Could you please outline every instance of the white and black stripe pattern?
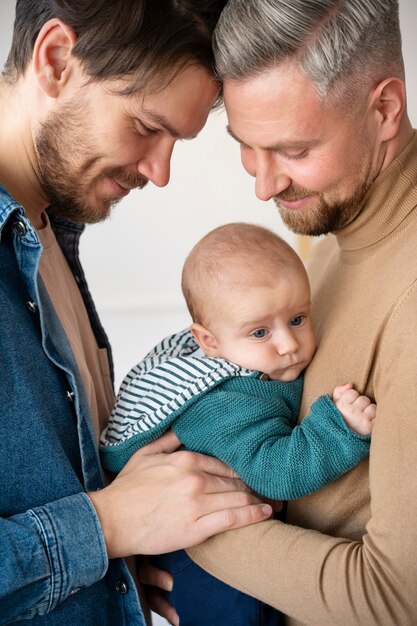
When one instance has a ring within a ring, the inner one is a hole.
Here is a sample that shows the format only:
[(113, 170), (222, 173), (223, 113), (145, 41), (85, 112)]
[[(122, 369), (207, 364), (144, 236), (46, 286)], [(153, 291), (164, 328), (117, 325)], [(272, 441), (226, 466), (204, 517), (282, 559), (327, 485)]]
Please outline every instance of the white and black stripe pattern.
[(224, 380), (233, 376), (251, 375), (253, 372), (240, 367), (226, 360), (209, 357), (195, 357), (191, 355), (197, 351), (198, 345), (188, 329), (166, 338), (149, 353), (142, 362), (133, 367), (123, 381), (108, 426), (101, 436), (101, 445), (108, 446), (119, 444), (137, 434), (155, 427), (197, 395), (207, 391)]

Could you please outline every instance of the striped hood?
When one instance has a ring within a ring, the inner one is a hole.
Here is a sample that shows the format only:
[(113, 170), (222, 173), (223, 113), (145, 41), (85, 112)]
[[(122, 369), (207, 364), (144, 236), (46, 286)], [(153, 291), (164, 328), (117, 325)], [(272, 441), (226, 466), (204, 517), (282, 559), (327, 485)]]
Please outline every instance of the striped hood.
[[(187, 406), (212, 388), (229, 378), (237, 376), (255, 376), (257, 372), (245, 369), (224, 359), (200, 356), (199, 347), (190, 331), (186, 329), (178, 333), (168, 336), (149, 352), (143, 361), (132, 368), (123, 381), (107, 427), (103, 432), (100, 441), (101, 448), (117, 445), (141, 434), (149, 434), (143, 438), (145, 443), (154, 439), (168, 429), (173, 419), (183, 412)], [(148, 431), (156, 429), (151, 438)]]

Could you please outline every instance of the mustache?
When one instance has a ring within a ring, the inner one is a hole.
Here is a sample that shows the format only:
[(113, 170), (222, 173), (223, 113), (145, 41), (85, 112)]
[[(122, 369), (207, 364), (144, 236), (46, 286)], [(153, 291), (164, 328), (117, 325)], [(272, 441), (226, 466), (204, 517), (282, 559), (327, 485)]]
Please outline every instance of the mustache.
[(118, 183), (122, 186), (128, 189), (133, 189), (137, 188), (142, 189), (149, 183), (149, 179), (139, 174), (135, 174), (126, 171), (121, 168), (113, 168), (107, 170), (101, 174), (101, 178), (113, 178)]
[(314, 195), (320, 195), (320, 194), (312, 190), (307, 189), (296, 185), (292, 185), (281, 192), (274, 197), (275, 203), (279, 203), (280, 200), (285, 201), (296, 201)]

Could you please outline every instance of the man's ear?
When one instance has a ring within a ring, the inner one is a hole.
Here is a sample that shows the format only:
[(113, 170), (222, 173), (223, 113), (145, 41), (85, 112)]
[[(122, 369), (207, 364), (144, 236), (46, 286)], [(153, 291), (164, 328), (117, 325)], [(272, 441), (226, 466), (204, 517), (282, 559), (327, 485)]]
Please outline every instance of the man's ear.
[(190, 328), (190, 330), (200, 347), (207, 356), (217, 356), (217, 351), (218, 347), (216, 338), (214, 336), (209, 330), (202, 325), (197, 323), (193, 323)]
[(377, 116), (377, 121), (380, 128), (380, 140), (387, 141), (396, 137), (400, 129), (400, 125), (405, 111), (406, 103), (406, 95), (404, 82), (399, 78), (394, 77), (383, 80), (373, 91), (371, 97), (371, 103)]
[(32, 67), (40, 88), (48, 97), (55, 98), (60, 94), (62, 89), (67, 83), (71, 74), (72, 65), (75, 59), (71, 55), (72, 48), (75, 44), (77, 39), (76, 35), (72, 29), (60, 20), (54, 18), (45, 23), (39, 33), (34, 46), (32, 61)]

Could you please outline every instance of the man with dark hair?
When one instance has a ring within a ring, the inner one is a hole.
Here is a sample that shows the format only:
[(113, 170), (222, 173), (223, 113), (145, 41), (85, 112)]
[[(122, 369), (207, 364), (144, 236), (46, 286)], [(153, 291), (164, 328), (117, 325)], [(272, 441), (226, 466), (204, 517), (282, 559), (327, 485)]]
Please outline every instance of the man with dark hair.
[(135, 586), (122, 558), (130, 555), (165, 552), (198, 543), (214, 533), (268, 518), (272, 509), (256, 500), (221, 462), (185, 451), (167, 455), (177, 446), (170, 438), (138, 454), (109, 486), (105, 486), (97, 455), (97, 435), (108, 417), (114, 397), (110, 382), (112, 365), (106, 336), (98, 320), (78, 258), (78, 242), (84, 224), (104, 220), (114, 204), (133, 189), (151, 182), (161, 187), (168, 183), (170, 157), (177, 139), (195, 136), (203, 126), (220, 90), (212, 71), (211, 32), (224, 2), (189, 0), (84, 0), (17, 0), (13, 43), (0, 84), (0, 394), (2, 413), (0, 430), (3, 467), (0, 491), (0, 537), (1, 555), (0, 624), (29, 620), (31, 624), (112, 626), (144, 623)]
[(417, 140), (407, 115), (397, 0), (229, 0), (215, 31), (215, 53), (219, 73), (224, 82), (224, 96), (231, 135), (239, 142), (243, 166), (256, 180), (256, 195), (263, 200), (273, 198), (285, 223), (295, 232), (310, 235), (330, 234), (314, 249), (310, 269), (315, 324), (319, 348), (306, 374), (301, 419), (315, 395), (329, 391), (337, 379), (350, 380), (359, 391), (375, 399), (378, 407), (369, 460), (320, 491), (288, 505), (287, 524), (271, 521), (214, 538), (190, 551), (193, 558), (216, 577), (284, 611), (290, 624), (385, 626), (417, 624), (417, 490), (416, 469), (417, 447)]

